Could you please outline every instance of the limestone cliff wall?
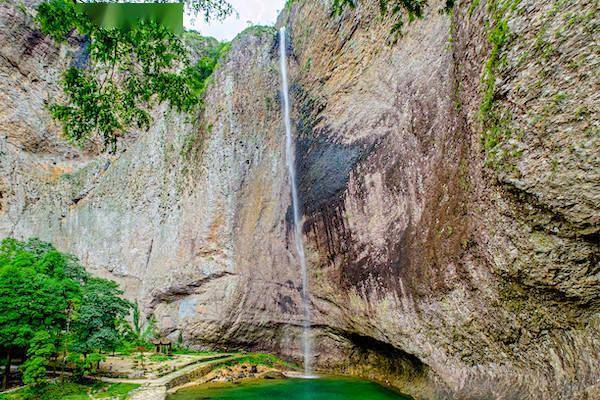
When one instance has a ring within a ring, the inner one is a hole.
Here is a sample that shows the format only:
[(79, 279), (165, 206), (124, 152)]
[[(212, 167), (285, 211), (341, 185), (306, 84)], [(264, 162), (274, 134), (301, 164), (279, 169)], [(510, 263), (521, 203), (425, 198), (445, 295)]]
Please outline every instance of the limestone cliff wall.
[[(427, 17), (406, 27), (403, 38), (389, 47), (389, 26), (379, 18), (376, 1), (326, 23), (329, 11), (306, 1), (292, 8), (285, 22), (291, 25), (297, 66), (295, 102), (298, 110), (298, 154), (302, 197), (305, 201), (305, 234), (309, 241), (314, 301), (325, 336), (332, 333), (360, 347), (367, 337), (415, 356), (458, 397), (549, 398), (557, 394), (567, 399), (583, 396), (580, 391), (597, 382), (598, 343), (598, 110), (595, 106), (598, 58), (593, 50), (596, 2), (513, 1), (499, 17), (492, 12), (508, 2), (458, 2), (451, 17), (435, 12), (442, 4), (432, 2)], [(480, 109), (486, 95), (480, 79), (489, 65), (491, 46), (489, 35), (501, 20), (508, 26), (495, 75), (494, 106), (508, 121), (510, 135), (499, 138), (502, 157), (492, 158), (485, 144)], [(346, 369), (379, 376), (375, 368), (355, 366), (352, 359)], [(386, 360), (381, 370), (390, 370)]]
[[(180, 329), (189, 342), (201, 344), (247, 344), (275, 346), (278, 339), (294, 342), (296, 334), (279, 334), (300, 324), (294, 305), (299, 302), (298, 275), (287, 249), (285, 215), (289, 203), (282, 144), (275, 29), (254, 29), (239, 37), (213, 77), (205, 108), (201, 115), (178, 115), (163, 108), (155, 110), (153, 127), (147, 132), (135, 132), (122, 144), (117, 156), (99, 155), (92, 150), (78, 151), (60, 139), (59, 127), (51, 122), (43, 102), (60, 92), (57, 84), (61, 69), (75, 61), (84, 48), (76, 42), (59, 49), (33, 29), (30, 16), (12, 5), (2, 5), (3, 72), (12, 79), (1, 81), (5, 107), (2, 143), (2, 236), (39, 237), (77, 255), (91, 272), (120, 281), (128, 297), (138, 301), (147, 313), (155, 313), (163, 330), (177, 337)], [(28, 46), (41, 54), (37, 57), (27, 57)], [(28, 87), (37, 82), (35, 93)]]
[[(456, 1), (452, 15), (437, 12), (443, 2), (430, 1), (425, 18), (405, 26), (397, 42), (390, 40), (391, 17), (381, 18), (377, 1), (367, 1), (333, 18), (327, 1), (298, 0), (283, 11), (278, 24), (287, 26), (296, 152), (309, 268), (317, 363), (321, 366), (388, 382), (420, 398), (592, 399), (598, 392), (600, 353), (598, 226), (600, 196), (598, 146), (598, 4), (594, 1), (514, 0), (500, 16), (492, 11), (507, 1)], [(82, 45), (74, 41), (59, 49), (33, 29), (30, 18), (13, 6), (0, 3), (0, 101), (0, 236), (38, 236), (78, 255), (92, 272), (121, 281), (129, 297), (157, 316), (161, 329), (194, 345), (261, 348), (297, 357), (302, 313), (300, 302), (301, 282), (293, 248), (289, 189), (285, 169), (277, 58), (279, 44), (275, 29), (251, 29), (237, 37), (212, 79), (203, 113), (189, 117), (156, 109), (154, 126), (147, 132), (132, 133), (115, 158), (99, 154), (93, 146), (80, 151), (63, 142), (44, 108), (44, 101), (58, 93), (57, 82), (62, 67), (83, 58)], [(481, 104), (489, 99), (505, 128), (494, 151), (485, 145)], [(500, 24), (507, 27), (500, 49), (502, 57), (493, 67), (495, 89), (491, 100), (480, 78), (488, 72), (493, 48), (489, 33)]]

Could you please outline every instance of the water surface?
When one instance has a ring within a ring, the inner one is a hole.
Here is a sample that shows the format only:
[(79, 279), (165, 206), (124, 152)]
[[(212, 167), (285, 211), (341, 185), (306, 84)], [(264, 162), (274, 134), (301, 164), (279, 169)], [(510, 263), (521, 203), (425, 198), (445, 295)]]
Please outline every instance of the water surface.
[(410, 399), (382, 386), (372, 382), (348, 378), (323, 378), (319, 379), (295, 379), (254, 381), (240, 384), (223, 384), (185, 388), (168, 397), (168, 400), (306, 400), (410, 400)]

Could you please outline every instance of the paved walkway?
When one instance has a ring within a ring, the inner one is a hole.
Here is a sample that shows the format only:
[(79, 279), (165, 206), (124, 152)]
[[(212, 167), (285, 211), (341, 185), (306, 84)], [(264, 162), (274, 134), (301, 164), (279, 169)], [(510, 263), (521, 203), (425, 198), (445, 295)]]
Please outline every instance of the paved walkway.
[(199, 360), (197, 363), (190, 365), (159, 378), (153, 379), (134, 379), (112, 378), (96, 378), (102, 381), (112, 383), (130, 383), (141, 384), (142, 386), (131, 393), (131, 400), (162, 400), (166, 399), (167, 390), (190, 382), (199, 378), (209, 372), (214, 366), (237, 358), (241, 356), (240, 354), (226, 354), (222, 357), (209, 360)]
[(141, 388), (137, 389), (130, 394), (130, 400), (165, 400), (166, 398), (167, 390), (165, 386), (142, 386)]

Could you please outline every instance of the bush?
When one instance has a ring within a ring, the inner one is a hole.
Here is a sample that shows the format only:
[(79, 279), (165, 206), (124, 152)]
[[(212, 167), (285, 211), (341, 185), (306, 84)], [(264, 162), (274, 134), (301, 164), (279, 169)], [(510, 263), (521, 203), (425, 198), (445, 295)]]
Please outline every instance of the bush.
[(91, 395), (96, 399), (116, 399), (123, 400), (127, 399), (127, 394), (141, 385), (136, 384), (122, 383), (111, 384), (102, 382), (88, 381), (81, 383), (69, 382), (41, 385), (34, 388), (29, 387), (13, 392), (6, 394), (0, 394), (0, 400), (89, 400)]

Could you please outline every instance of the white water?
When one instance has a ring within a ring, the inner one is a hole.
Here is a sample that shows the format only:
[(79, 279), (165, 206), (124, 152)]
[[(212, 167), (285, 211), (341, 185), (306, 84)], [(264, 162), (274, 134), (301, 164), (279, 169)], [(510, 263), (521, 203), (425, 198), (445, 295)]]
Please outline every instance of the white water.
[(290, 116), (290, 107), (288, 85), (286, 45), (286, 35), (285, 26), (280, 29), (280, 68), (282, 83), (282, 91), (284, 111), (284, 116), (286, 140), (286, 160), (290, 182), (292, 198), (292, 203), (294, 223), (294, 235), (295, 245), (300, 264), (302, 283), (303, 323), (303, 336), (302, 334), (303, 346), (304, 370), (305, 377), (312, 377), (312, 346), (310, 334), (311, 321), (311, 317), (308, 297), (309, 293), (306, 262), (302, 238), (301, 221), (297, 189), (296, 178), (295, 162), (293, 154), (293, 145)]

